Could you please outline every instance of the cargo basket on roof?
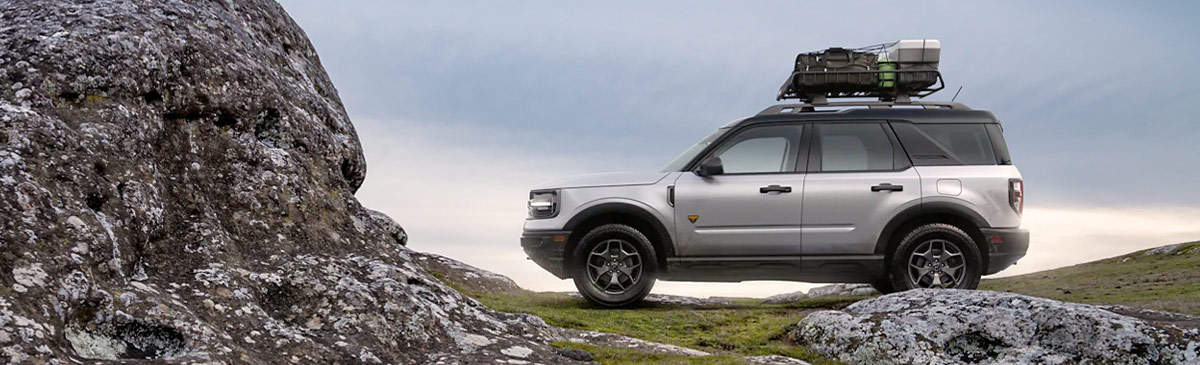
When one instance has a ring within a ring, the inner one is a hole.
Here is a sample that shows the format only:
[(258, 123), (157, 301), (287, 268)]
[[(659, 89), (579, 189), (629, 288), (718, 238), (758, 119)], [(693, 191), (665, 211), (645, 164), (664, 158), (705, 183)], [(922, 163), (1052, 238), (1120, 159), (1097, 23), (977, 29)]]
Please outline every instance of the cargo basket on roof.
[(798, 99), (810, 102), (823, 102), (827, 98), (878, 98), (882, 100), (893, 100), (925, 97), (944, 88), (945, 84), (938, 69), (940, 54), (940, 42), (936, 40), (905, 40), (852, 49), (832, 48), (815, 52), (808, 52), (797, 55), (794, 70), (784, 82), (777, 95), (777, 100)]

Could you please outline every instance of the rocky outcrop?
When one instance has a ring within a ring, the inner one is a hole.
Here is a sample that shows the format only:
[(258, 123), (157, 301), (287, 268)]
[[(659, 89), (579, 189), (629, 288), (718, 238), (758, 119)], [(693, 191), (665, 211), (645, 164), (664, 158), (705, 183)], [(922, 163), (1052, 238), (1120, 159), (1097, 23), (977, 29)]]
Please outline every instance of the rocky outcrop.
[(794, 302), (806, 299), (812, 299), (826, 297), (857, 297), (864, 296), (877, 295), (880, 293), (867, 284), (833, 284), (810, 289), (808, 292), (800, 291), (770, 296), (764, 300), (764, 303), (773, 304), (781, 304)]
[(526, 291), (517, 285), (514, 281), (507, 277), (463, 263), (459, 261), (435, 254), (415, 251), (411, 253), (420, 266), (443, 281), (461, 290), (473, 293), (521, 293)]
[(1143, 256), (1163, 256), (1177, 254), (1200, 254), (1200, 243), (1194, 242), (1189, 243), (1182, 243), (1162, 246), (1143, 251)]
[[(684, 296), (660, 294), (650, 294), (645, 297), (640, 305), (647, 306), (661, 305), (670, 306), (725, 306), (734, 304), (734, 300), (745, 298), (717, 297), (711, 297), (703, 298)], [(577, 292), (568, 292), (566, 294), (574, 298), (583, 298), (583, 296)]]
[(0, 1), (0, 363), (68, 363), (99, 359), (159, 359), (177, 363), (470, 363), (502, 361), (556, 363), (571, 362), (549, 347), (536, 318), (494, 312), (444, 285), (415, 264), (400, 227), (362, 207), (353, 195), (365, 178), (365, 161), (353, 128), (308, 39), (277, 3), (265, 0), (189, 1), (106, 0)]
[(796, 341), (835, 359), (851, 363), (904, 364), (1009, 363), (1061, 364), (1076, 363), (1135, 364), (1191, 364), (1200, 362), (1200, 331), (1194, 327), (1177, 325), (1188, 321), (1180, 316), (1161, 314), (1169, 319), (1146, 320), (1090, 305), (1069, 303), (1008, 293), (953, 290), (913, 290), (857, 302), (841, 311), (820, 311), (808, 315), (791, 334)]

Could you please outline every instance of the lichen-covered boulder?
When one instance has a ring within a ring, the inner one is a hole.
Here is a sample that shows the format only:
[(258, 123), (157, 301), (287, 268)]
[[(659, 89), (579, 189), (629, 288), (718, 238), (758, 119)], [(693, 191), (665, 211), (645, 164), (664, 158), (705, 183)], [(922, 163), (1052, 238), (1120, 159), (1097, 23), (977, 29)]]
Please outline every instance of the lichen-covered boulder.
[(505, 276), (475, 267), (450, 258), (431, 253), (413, 251), (411, 254), (419, 265), (445, 282), (461, 290), (474, 293), (522, 293), (526, 291), (521, 288), (511, 279)]
[(182, 0), (0, 1), (0, 362), (65, 364), (94, 359), (161, 359), (176, 363), (472, 363), (502, 361), (557, 363), (570, 362), (544, 343), (539, 319), (493, 312), (444, 285), (416, 265), (404, 244), (403, 230), (362, 207), (353, 194), (365, 178), (365, 161), (351, 122), (306, 36), (277, 3), (267, 0), (188, 1)]
[(984, 291), (923, 289), (903, 292), (857, 302), (841, 311), (820, 311), (808, 315), (791, 334), (794, 340), (835, 359), (850, 363), (899, 364), (1014, 363), (1055, 364), (1099, 363), (1108, 364), (1194, 364), (1200, 362), (1200, 331), (1193, 327), (1179, 326), (1159, 320), (1150, 321), (1115, 313), (1104, 308), (1007, 293)]

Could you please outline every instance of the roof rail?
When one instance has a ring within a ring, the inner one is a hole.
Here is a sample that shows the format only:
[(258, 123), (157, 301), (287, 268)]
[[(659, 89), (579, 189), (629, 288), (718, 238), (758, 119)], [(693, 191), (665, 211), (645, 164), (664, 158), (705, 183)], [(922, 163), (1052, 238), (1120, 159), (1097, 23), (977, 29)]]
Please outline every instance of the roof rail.
[(817, 107), (867, 107), (871, 109), (889, 109), (895, 106), (905, 106), (920, 107), (924, 109), (940, 109), (963, 110), (970, 110), (972, 109), (961, 103), (953, 102), (943, 102), (909, 101), (900, 100), (898, 101), (864, 101), (858, 102), (854, 101), (842, 102), (812, 103), (782, 104), (768, 107), (756, 115), (766, 115), (792, 113), (815, 112)]

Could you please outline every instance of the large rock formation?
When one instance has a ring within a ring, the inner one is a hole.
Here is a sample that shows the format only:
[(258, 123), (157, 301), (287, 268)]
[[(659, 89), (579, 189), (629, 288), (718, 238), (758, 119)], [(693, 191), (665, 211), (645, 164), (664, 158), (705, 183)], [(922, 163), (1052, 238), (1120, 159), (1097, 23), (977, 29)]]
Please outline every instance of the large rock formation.
[(537, 318), (493, 312), (445, 286), (414, 264), (397, 225), (364, 209), (353, 195), (365, 177), (365, 161), (353, 128), (308, 39), (277, 3), (267, 0), (188, 1), (180, 0), (0, 1), (0, 363), (67, 363), (87, 359), (157, 358), (182, 363), (466, 363), (502, 361), (569, 362), (544, 343)]
[(903, 292), (857, 302), (842, 311), (824, 311), (812, 313), (802, 320), (792, 335), (798, 342), (836, 359), (850, 363), (906, 364), (1010, 363), (1063, 364), (1090, 363), (1119, 364), (1200, 364), (1200, 330), (1196, 326), (1200, 319), (1160, 312), (1156, 314), (1128, 309), (1105, 308), (1013, 294), (986, 291), (932, 290), (925, 289)]

